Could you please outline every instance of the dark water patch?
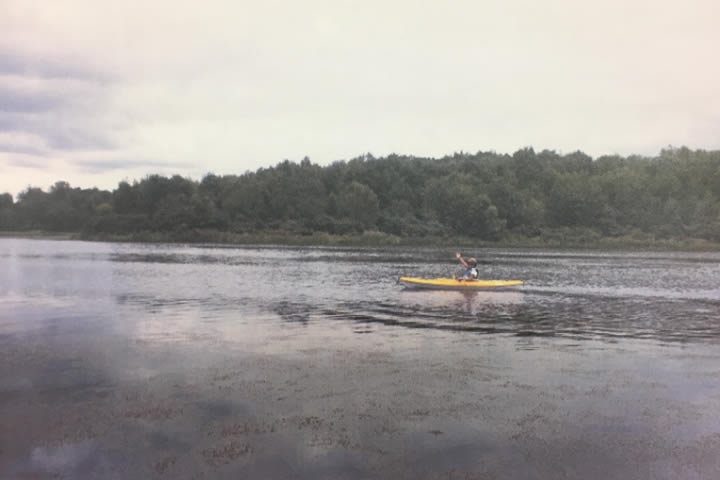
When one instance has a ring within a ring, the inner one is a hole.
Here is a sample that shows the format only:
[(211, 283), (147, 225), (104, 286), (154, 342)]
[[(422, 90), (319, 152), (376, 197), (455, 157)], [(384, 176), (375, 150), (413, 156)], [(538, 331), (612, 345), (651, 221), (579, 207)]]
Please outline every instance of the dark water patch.
[(310, 316), (313, 312), (313, 308), (309, 304), (298, 302), (281, 301), (277, 303), (272, 304), (271, 309), (272, 312), (278, 315), (285, 321), (293, 323), (299, 323), (306, 326), (310, 321)]
[(186, 453), (191, 451), (193, 447), (193, 443), (182, 438), (183, 437), (176, 432), (170, 432), (158, 429), (148, 432), (146, 436), (149, 446), (157, 450), (168, 451), (172, 451), (176, 453)]
[(222, 421), (231, 418), (248, 418), (250, 414), (250, 409), (245, 405), (237, 402), (226, 400), (202, 400), (194, 403), (192, 407), (200, 412), (198, 417), (201, 421), (201, 423)]
[(260, 259), (250, 259), (233, 257), (195, 254), (161, 253), (147, 253), (141, 254), (127, 253), (121, 254), (113, 254), (109, 256), (109, 261), (120, 263), (150, 263), (171, 264), (226, 265), (230, 266), (257, 265), (265, 263)]
[(0, 254), (0, 258), (15, 258), (23, 260), (35, 260), (39, 259), (62, 260), (74, 259), (75, 260), (95, 260), (101, 258), (100, 256), (94, 255), (78, 253), (70, 253), (66, 254), (56, 253), (9, 253), (5, 252)]
[(523, 259), (530, 261), (548, 259), (556, 260), (560, 259), (565, 260), (621, 261), (626, 262), (659, 260), (664, 261), (684, 261), (702, 263), (712, 262), (720, 263), (720, 252), (699, 252), (623, 250), (560, 250), (539, 248), (535, 249), (481, 249), (486, 255), (498, 258)]

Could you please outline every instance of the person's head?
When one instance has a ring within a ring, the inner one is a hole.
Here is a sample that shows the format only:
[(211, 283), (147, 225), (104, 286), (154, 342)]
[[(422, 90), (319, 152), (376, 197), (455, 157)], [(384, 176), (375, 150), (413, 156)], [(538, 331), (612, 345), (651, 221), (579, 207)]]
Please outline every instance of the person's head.
[(475, 267), (477, 264), (477, 259), (473, 257), (468, 260), (468, 264), (472, 267)]

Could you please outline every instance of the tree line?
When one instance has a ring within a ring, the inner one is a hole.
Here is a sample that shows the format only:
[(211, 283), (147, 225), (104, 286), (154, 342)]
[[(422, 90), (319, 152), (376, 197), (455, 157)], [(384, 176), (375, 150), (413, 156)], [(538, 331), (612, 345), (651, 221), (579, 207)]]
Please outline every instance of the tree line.
[(136, 182), (121, 181), (113, 191), (75, 188), (60, 180), (47, 191), (30, 186), (14, 199), (10, 194), (0, 194), (0, 230), (11, 231), (36, 230), (131, 235), (140, 232), (179, 233), (198, 230), (241, 233), (274, 231), (302, 235), (318, 232), (343, 235), (374, 231), (411, 238), (453, 235), (481, 240), (498, 240), (509, 236), (538, 237), (560, 231), (582, 231), (595, 236), (610, 237), (644, 233), (659, 238), (697, 238), (720, 243), (720, 152), (670, 147), (653, 157), (611, 155), (593, 159), (580, 151), (566, 154), (524, 148), (511, 155), (491, 152), (458, 153), (438, 159), (393, 155), (378, 159), (369, 154), (322, 167), (305, 158), (298, 163), (288, 161), (239, 175), (207, 175), (198, 181), (180, 176), (150, 175)]

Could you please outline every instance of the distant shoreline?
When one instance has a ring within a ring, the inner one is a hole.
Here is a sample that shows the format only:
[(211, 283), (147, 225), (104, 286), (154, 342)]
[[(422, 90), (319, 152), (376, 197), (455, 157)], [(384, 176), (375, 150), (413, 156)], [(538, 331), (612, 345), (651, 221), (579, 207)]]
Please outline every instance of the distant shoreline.
[(720, 244), (694, 238), (679, 238), (659, 239), (648, 236), (641, 237), (633, 236), (586, 238), (562, 238), (545, 236), (537, 237), (509, 237), (498, 241), (478, 240), (455, 236), (414, 238), (398, 236), (375, 231), (371, 231), (352, 235), (335, 235), (319, 232), (304, 235), (291, 232), (273, 231), (245, 233), (210, 231), (160, 232), (140, 232), (132, 234), (86, 234), (79, 232), (48, 232), (39, 230), (27, 231), (0, 232), (0, 238), (15, 238), (57, 240), (72, 240), (123, 243), (175, 243), (198, 244), (239, 245), (332, 246), (357, 247), (367, 246), (388, 247), (436, 246), (486, 248), (533, 248), (635, 250), (681, 251), (720, 251)]

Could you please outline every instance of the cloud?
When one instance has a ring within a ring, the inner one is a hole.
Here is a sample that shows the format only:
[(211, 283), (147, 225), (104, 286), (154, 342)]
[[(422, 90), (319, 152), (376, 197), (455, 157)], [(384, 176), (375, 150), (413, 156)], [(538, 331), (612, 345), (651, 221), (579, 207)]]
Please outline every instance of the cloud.
[(0, 128), (0, 153), (11, 154), (11, 158), (15, 158), (18, 160), (10, 163), (20, 166), (28, 165), (32, 168), (47, 162), (46, 156), (48, 152), (44, 145), (44, 141), (39, 136), (21, 132), (4, 131)]
[(8, 155), (5, 163), (10, 166), (26, 169), (34, 169), (43, 170), (47, 169), (49, 165), (49, 161), (43, 157), (31, 154), (25, 155), (26, 152), (14, 152), (11, 150), (4, 150), (0, 149), (0, 152), (5, 153), (19, 153), (21, 154)]
[[(719, 66), (713, 46), (720, 43), (720, 31), (716, 27), (720, 4), (714, 0), (663, 1), (611, 0), (585, 5), (572, 0), (489, 2), (451, 0), (447, 2), (323, 0), (254, 2), (214, 0), (202, 5), (165, 0), (30, 2), (22, 0), (0, 0), (0, 131), (26, 135), (25, 141), (3, 142), (29, 158), (34, 150), (77, 174), (73, 178), (113, 185), (120, 175), (142, 175), (145, 169), (169, 167), (235, 174), (307, 155), (320, 164), (370, 151), (379, 156), (393, 152), (436, 157), (458, 150), (511, 152), (526, 145), (563, 151), (582, 150), (594, 156), (607, 153), (652, 154), (669, 143), (707, 149), (718, 148), (720, 99)], [(33, 181), (24, 171), (1, 180), (11, 187)]]
[[(42, 115), (26, 115), (33, 112), (28, 112), (4, 114), (0, 111), (0, 133), (14, 133), (20, 138), (33, 138), (32, 145), (27, 146), (28, 151), (32, 149), (41, 150), (48, 152), (54, 150), (61, 152), (96, 150), (114, 150), (118, 146), (110, 137), (113, 131), (108, 129), (100, 122), (94, 122), (98, 118), (72, 118), (64, 119), (63, 117), (68, 114), (67, 110), (59, 109), (46, 112)], [(18, 145), (23, 141), (19, 140)]]
[(82, 60), (74, 60), (70, 58), (48, 58), (41, 54), (15, 51), (7, 47), (0, 46), (0, 75), (9, 75), (51, 79), (70, 79), (106, 83), (113, 80), (113, 76), (108, 73), (99, 72), (82, 65)]
[(95, 131), (87, 125), (60, 129), (46, 129), (42, 134), (46, 140), (49, 147), (56, 150), (66, 150), (70, 151), (85, 150), (111, 150), (116, 147), (113, 143), (103, 132)]
[(47, 151), (41, 148), (36, 147), (27, 145), (22, 145), (4, 144), (0, 142), (0, 153), (15, 153), (36, 156), (42, 157), (46, 155)]
[(49, 92), (35, 93), (26, 93), (21, 91), (0, 87), (0, 112), (5, 113), (41, 113), (56, 110), (62, 107), (65, 102), (61, 96), (53, 94)]
[[(8, 68), (6, 63), (4, 73), (0, 73), (0, 132), (13, 132), (19, 135), (31, 136), (40, 138), (44, 149), (62, 151), (112, 149), (116, 147), (110, 138), (113, 132), (106, 123), (110, 90), (110, 86), (87, 79), (88, 75), (56, 75), (34, 76), (30, 69)], [(39, 149), (38, 145), (23, 147), (29, 152), (32, 148)]]
[(150, 160), (122, 158), (93, 159), (78, 159), (70, 160), (68, 163), (82, 171), (87, 172), (97, 173), (121, 170), (137, 170), (152, 171), (156, 169), (167, 170), (184, 170), (192, 168), (192, 164), (179, 162), (171, 163)]

